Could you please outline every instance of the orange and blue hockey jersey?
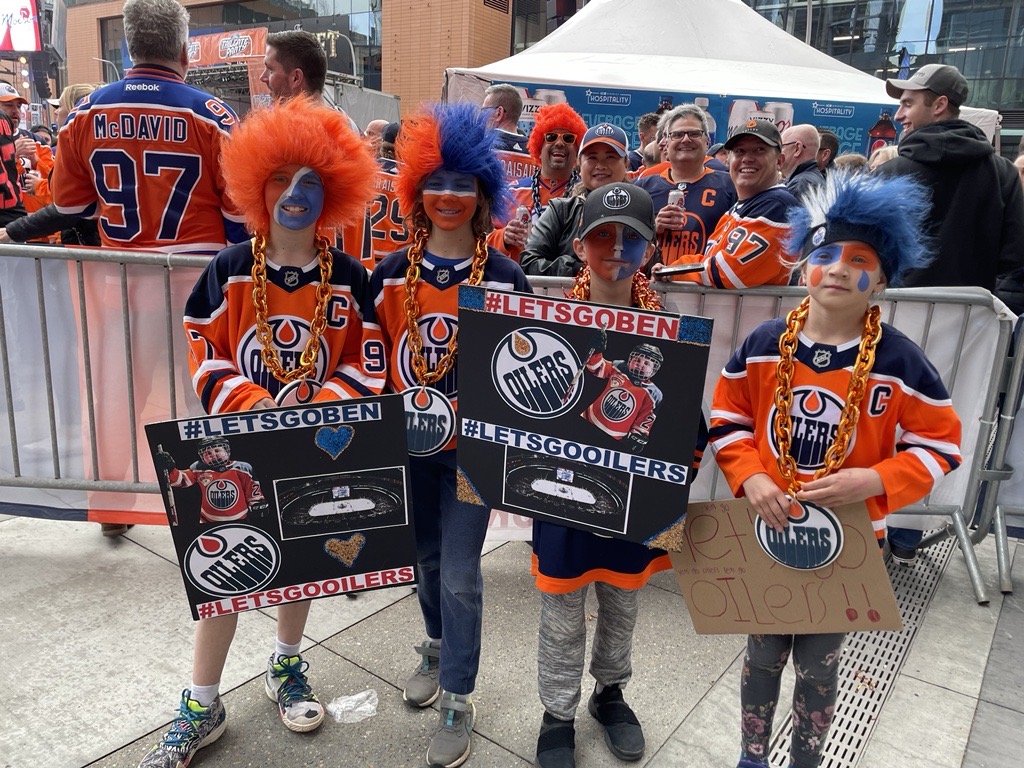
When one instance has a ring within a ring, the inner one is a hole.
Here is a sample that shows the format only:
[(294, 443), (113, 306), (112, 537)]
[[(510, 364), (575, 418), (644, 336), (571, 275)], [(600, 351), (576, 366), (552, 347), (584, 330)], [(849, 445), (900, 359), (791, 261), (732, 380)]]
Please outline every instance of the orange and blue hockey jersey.
[(716, 288), (733, 289), (766, 285), (784, 285), (789, 283), (791, 267), (783, 262), (786, 256), (785, 241), (789, 232), (788, 211), (799, 204), (795, 197), (782, 186), (775, 186), (737, 203), (722, 217), (709, 239), (704, 254), (704, 271), (673, 277), (678, 281), (699, 283)]
[(496, 133), (495, 151), (505, 170), (505, 177), (510, 184), (520, 178), (532, 175), (537, 165), (529, 153), (527, 145), (528, 137), (522, 134), (510, 132), (498, 129)]
[(605, 359), (601, 353), (595, 353), (585, 364), (590, 373), (606, 380), (605, 388), (581, 415), (596, 427), (617, 440), (633, 433), (647, 439), (656, 417), (656, 410), (662, 399), (662, 394), (659, 388), (650, 382), (634, 384), (626, 369), (626, 361), (620, 360), (611, 362)]
[[(531, 225), (538, 220), (552, 198), (566, 197), (571, 179), (541, 179), (538, 174), (519, 179), (510, 186), (510, 192), (513, 199), (513, 203), (506, 218), (495, 222), (496, 226), (488, 236), (487, 241), (490, 246), (509, 256), (518, 262), (522, 248), (507, 248), (504, 243), (504, 234), (505, 226), (516, 214), (517, 208), (521, 206), (529, 209)], [(534, 190), (535, 181), (537, 186), (535, 195)]]
[[(263, 398), (273, 398), (283, 386), (265, 366), (261, 358), (262, 345), (257, 337), (251, 273), (253, 260), (250, 242), (226, 248), (213, 259), (200, 278), (186, 304), (184, 324), (190, 348), (190, 363), (193, 385), (208, 414), (247, 410)], [(362, 319), (369, 300), (369, 277), (358, 261), (332, 248), (333, 265), (330, 280), (332, 293), (326, 308), (327, 327), (321, 338), (313, 378), (324, 385), (314, 401), (379, 395), (383, 387), (385, 366), (384, 347), (375, 325), (366, 325)], [(315, 259), (304, 267), (280, 267), (267, 261), (267, 287), (268, 323), (274, 336), (274, 346), (285, 370), (295, 369), (310, 337), (310, 330), (320, 278), (319, 260)]]
[(233, 461), (224, 469), (212, 469), (200, 462), (195, 462), (186, 470), (172, 469), (168, 474), (168, 481), (171, 486), (185, 488), (199, 484), (200, 496), (200, 521), (207, 523), (220, 523), (245, 519), (252, 504), (265, 501), (259, 482), (254, 478), (251, 465), (245, 462)]
[[(701, 178), (687, 184), (685, 195), (685, 220), (682, 229), (665, 230), (657, 235), (662, 263), (666, 265), (695, 263), (701, 261), (709, 238), (722, 218), (730, 209), (737, 199), (734, 185), (728, 173), (705, 168)], [(634, 181), (635, 185), (644, 189), (651, 195), (655, 212), (660, 211), (667, 203), (669, 193), (678, 187), (671, 177), (671, 167), (667, 167), (659, 174), (640, 177)]]
[(372, 271), (376, 264), (386, 256), (405, 246), (409, 239), (399, 207), (396, 189), (397, 165), (394, 160), (381, 158), (374, 182), (374, 195), (368, 206), (366, 216), (343, 229), (338, 248), (357, 257), (368, 270)]
[[(406, 300), (405, 277), (409, 262), (407, 248), (390, 255), (378, 264), (370, 279), (372, 305), (365, 311), (365, 324), (382, 333), (387, 352), (387, 386), (389, 391), (398, 393), (420, 385), (412, 368), (407, 338), (408, 334), (407, 318), (404, 306)], [(448, 350), (448, 345), (458, 326), (458, 285), (469, 278), (473, 258), (447, 259), (425, 252), (416, 291), (416, 299), (420, 309), (417, 320), (423, 344), (423, 353), (429, 370), (434, 370), (439, 360)], [(493, 289), (532, 293), (532, 289), (518, 264), (492, 249), (488, 249), (488, 257), (480, 286)], [(448, 373), (432, 386), (447, 397), (457, 412), (457, 370), (458, 358)], [(445, 446), (445, 450), (455, 448), (454, 436)]]
[(4, 115), (0, 113), (0, 226), (4, 226), (12, 220), (24, 216), (26, 212), (22, 204), (21, 191), (18, 179), (18, 165), (16, 155), (15, 141), (18, 137), (18, 133), (11, 120)]
[(153, 64), (129, 69), (124, 79), (96, 90), (77, 105), (60, 131), (52, 182), (53, 202), (61, 213), (99, 219), (101, 241), (105, 248), (146, 249), (214, 255), (228, 244), (246, 239), (241, 218), (226, 198), (219, 168), (220, 145), (238, 120), (226, 103), (183, 81), (176, 72)]
[[(918, 346), (896, 329), (884, 323), (858, 419), (843, 468), (874, 468), (881, 477), (886, 494), (866, 500), (877, 538), (884, 537), (886, 515), (924, 498), (944, 475), (960, 465), (961, 425), (938, 373)], [(785, 319), (779, 318), (758, 325), (728, 362), (714, 391), (710, 439), (718, 463), (736, 497), (743, 495), (742, 483), (757, 473), (765, 472), (783, 489), (787, 488), (777, 465), (778, 448), (772, 427), (780, 335), (785, 331)], [(802, 335), (794, 359), (791, 454), (796, 462), (800, 481), (807, 481), (823, 466), (826, 452), (834, 440), (861, 339), (837, 346), (812, 343)]]

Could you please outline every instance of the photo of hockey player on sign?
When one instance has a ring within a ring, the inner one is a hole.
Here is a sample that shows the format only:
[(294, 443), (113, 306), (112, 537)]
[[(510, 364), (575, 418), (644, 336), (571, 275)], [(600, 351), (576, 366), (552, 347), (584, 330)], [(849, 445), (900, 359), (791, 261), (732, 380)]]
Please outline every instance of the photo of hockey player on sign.
[(635, 346), (626, 360), (610, 361), (603, 356), (607, 346), (607, 333), (603, 328), (597, 334), (584, 367), (590, 373), (606, 380), (605, 389), (580, 416), (616, 440), (624, 440), (629, 452), (640, 454), (648, 442), (662, 397), (661, 391), (652, 381), (664, 361), (663, 353), (654, 344), (642, 343)]
[(161, 449), (154, 455), (158, 470), (165, 474), (169, 495), (172, 488), (187, 488), (198, 485), (200, 490), (199, 519), (201, 523), (219, 523), (245, 520), (249, 512), (260, 518), (265, 516), (268, 506), (251, 465), (245, 462), (232, 460), (230, 443), (225, 437), (208, 437), (200, 440), (198, 446), (199, 459), (184, 470), (178, 469), (174, 457)]
[(346, 533), (407, 524), (405, 475), (403, 467), (395, 467), (355, 473), (340, 473), (318, 476), (274, 480), (274, 495), (280, 512), (281, 540)]

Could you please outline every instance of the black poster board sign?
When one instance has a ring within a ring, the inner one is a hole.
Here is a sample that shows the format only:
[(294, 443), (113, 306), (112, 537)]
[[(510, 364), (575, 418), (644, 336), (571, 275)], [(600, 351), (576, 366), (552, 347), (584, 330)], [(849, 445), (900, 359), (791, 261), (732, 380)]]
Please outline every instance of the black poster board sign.
[(460, 285), (459, 356), (459, 466), (465, 481), (460, 490), (492, 507), (609, 536), (674, 549), (680, 545), (701, 411), (703, 385), (713, 325), (709, 319)]
[(399, 395), (186, 419), (150, 424), (146, 427), (193, 619), (206, 618), (303, 600), (415, 582), (415, 544), (412, 526), (403, 402)]

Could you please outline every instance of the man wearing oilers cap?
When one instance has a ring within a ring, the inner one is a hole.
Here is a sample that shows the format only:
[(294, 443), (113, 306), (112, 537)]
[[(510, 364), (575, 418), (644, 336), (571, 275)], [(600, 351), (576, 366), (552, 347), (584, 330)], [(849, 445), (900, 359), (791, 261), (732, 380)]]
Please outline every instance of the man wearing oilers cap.
[(579, 168), (583, 189), (582, 193), (571, 197), (553, 199), (532, 228), (525, 247), (520, 256), (520, 264), (527, 275), (574, 276), (582, 269), (583, 264), (573, 251), (573, 242), (578, 236), (579, 220), (586, 197), (594, 190), (607, 184), (625, 182), (627, 170), (628, 137), (620, 127), (607, 123), (602, 123), (587, 130), (580, 144), (579, 155)]
[(888, 94), (901, 103), (895, 117), (905, 129), (899, 144), (899, 157), (884, 165), (884, 175), (916, 175), (932, 192), (932, 203), (925, 234), (933, 238), (936, 255), (930, 266), (911, 272), (906, 281), (907, 286), (979, 286), (995, 292), (1018, 314), (1024, 311), (1024, 290), (1019, 273), (1012, 288), (1004, 278), (1024, 268), (1024, 194), (1011, 163), (997, 154), (981, 130), (960, 118), (960, 108), (968, 97), (968, 82), (955, 66), (928, 63), (906, 80), (890, 79), (885, 83)]
[(727, 140), (725, 147), (729, 152), (729, 172), (737, 193), (737, 202), (720, 220), (708, 240), (701, 271), (678, 275), (671, 279), (700, 283), (706, 286), (729, 289), (789, 283), (789, 271), (784, 262), (785, 251), (784, 244), (788, 231), (788, 211), (799, 204), (795, 197), (778, 182), (784, 158), (780, 133), (772, 121), (750, 120)]

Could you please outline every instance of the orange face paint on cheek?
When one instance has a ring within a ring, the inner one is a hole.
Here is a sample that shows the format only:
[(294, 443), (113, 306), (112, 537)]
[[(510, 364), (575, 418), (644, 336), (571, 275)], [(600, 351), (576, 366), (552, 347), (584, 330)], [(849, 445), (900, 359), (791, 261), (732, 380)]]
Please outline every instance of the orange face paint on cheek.
[(814, 266), (808, 271), (807, 278), (808, 284), (813, 287), (817, 287), (821, 282), (823, 278), (823, 269), (819, 266)]

